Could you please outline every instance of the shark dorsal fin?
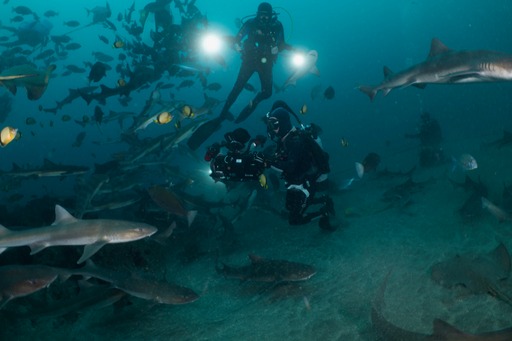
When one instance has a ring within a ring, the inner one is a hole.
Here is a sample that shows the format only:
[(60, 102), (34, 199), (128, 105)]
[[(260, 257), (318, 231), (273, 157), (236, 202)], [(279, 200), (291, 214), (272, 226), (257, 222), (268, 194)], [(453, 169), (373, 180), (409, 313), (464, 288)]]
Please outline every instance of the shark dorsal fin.
[(56, 217), (54, 222), (52, 225), (64, 224), (68, 224), (79, 220), (74, 217), (65, 209), (59, 205), (55, 205), (55, 215)]
[(386, 78), (393, 74), (393, 73), (389, 67), (385, 66), (384, 65), (383, 71), (385, 79)]
[(0, 223), (0, 236), (5, 235), (11, 232), (10, 230), (6, 228), (2, 225)]
[(56, 164), (55, 163), (51, 161), (46, 158), (44, 158), (43, 163), (43, 167), (46, 168), (52, 168), (56, 166)]
[(450, 51), (451, 50), (438, 39), (437, 38), (433, 38), (431, 44), (430, 52), (429, 53), (428, 58), (432, 58), (440, 54), (442, 54)]
[(443, 337), (438, 339), (445, 339), (446, 335), (450, 335), (467, 336), (467, 334), (461, 331), (455, 327), (444, 321), (439, 319), (435, 319), (433, 322), (433, 332), (434, 330), (433, 336), (438, 336), (438, 337), (442, 336)]

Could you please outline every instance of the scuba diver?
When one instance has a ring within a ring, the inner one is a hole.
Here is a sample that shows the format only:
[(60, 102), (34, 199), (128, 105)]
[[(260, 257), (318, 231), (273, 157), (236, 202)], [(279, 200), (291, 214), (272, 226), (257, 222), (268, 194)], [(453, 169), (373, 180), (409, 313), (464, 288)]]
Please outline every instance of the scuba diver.
[(425, 112), (420, 116), (421, 120), (418, 134), (405, 134), (405, 138), (418, 138), (420, 141), (420, 146), (419, 160), (420, 166), (424, 168), (436, 166), (445, 161), (445, 158), (441, 144), (443, 139), (441, 128), (437, 120), (431, 117), (429, 113)]
[[(322, 149), (318, 135), (318, 127), (314, 125), (303, 127), (298, 117), (284, 101), (276, 101), (273, 105), (271, 111), (266, 115), (267, 131), (268, 135), (276, 144), (275, 152), (271, 156), (252, 150), (258, 146), (263, 146), (266, 138), (260, 135), (251, 140), (248, 132), (244, 128), (239, 128), (232, 132), (225, 134), (225, 141), (214, 144), (208, 148), (204, 159), (210, 162), (211, 176), (215, 181), (242, 181), (259, 180), (263, 187), (262, 180), (267, 181), (263, 173), (266, 168), (271, 168), (279, 172), (285, 181), (286, 190), (286, 208), (289, 212), (288, 219), (290, 225), (301, 225), (309, 223), (314, 219), (319, 218), (319, 227), (328, 231), (334, 231), (337, 227), (331, 223), (330, 217), (335, 216), (334, 206), (331, 198), (326, 195), (316, 198), (315, 194), (326, 181), (329, 171), (329, 155)], [(314, 212), (307, 212), (309, 206), (323, 204), (319, 210)], [(301, 127), (297, 128), (292, 126), (290, 114), (298, 120)], [(222, 147), (228, 148), (228, 152), (224, 154), (220, 153)], [(246, 142), (250, 142), (246, 148)]]
[[(327, 195), (316, 198), (315, 195), (321, 184), (328, 179), (326, 174), (330, 172), (329, 165), (329, 156), (322, 148), (319, 143), (319, 138), (315, 126), (297, 128), (292, 126), (290, 115), (295, 116), (299, 120), (296, 115), (284, 101), (276, 101), (273, 105), (271, 111), (266, 115), (267, 131), (269, 137), (277, 143), (275, 152), (270, 163), (271, 168), (280, 172), (286, 187), (286, 208), (289, 212), (289, 225), (299, 225), (306, 224), (316, 218), (320, 218), (319, 227), (325, 230), (332, 231), (337, 227), (331, 224), (330, 217), (335, 215), (333, 200)], [(324, 204), (318, 211), (307, 213), (307, 209), (312, 205)]]
[(258, 7), (255, 17), (247, 20), (242, 26), (236, 36), (231, 38), (235, 50), (241, 53), (242, 62), (237, 79), (229, 95), (219, 116), (200, 126), (188, 140), (188, 144), (191, 149), (195, 150), (212, 134), (218, 129), (223, 121), (231, 116), (229, 111), (250, 78), (256, 72), (260, 78), (261, 90), (257, 94), (243, 110), (235, 120), (236, 123), (240, 123), (249, 117), (259, 103), (272, 95), (273, 77), (273, 66), (277, 59), (278, 53), (284, 50), (293, 50), (293, 47), (285, 42), (283, 25), (277, 18), (277, 14), (269, 3), (261, 2)]

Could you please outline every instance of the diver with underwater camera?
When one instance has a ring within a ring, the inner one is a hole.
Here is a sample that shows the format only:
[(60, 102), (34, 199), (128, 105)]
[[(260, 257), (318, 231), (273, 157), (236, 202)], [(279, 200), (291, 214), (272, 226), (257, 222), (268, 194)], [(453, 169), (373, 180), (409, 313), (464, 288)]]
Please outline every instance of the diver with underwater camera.
[[(251, 150), (257, 146), (262, 146), (267, 138), (258, 136), (250, 142), (249, 146), (245, 146), (250, 140), (250, 135), (245, 129), (239, 128), (232, 132), (225, 134), (225, 140), (221, 143), (216, 143), (209, 147), (205, 156), (205, 160), (210, 162), (212, 172), (210, 176), (216, 181), (249, 181), (259, 180), (262, 187), (267, 182), (264, 173), (265, 168), (271, 168), (280, 173), (286, 188), (286, 201), (285, 205), (288, 212), (288, 221), (290, 225), (303, 225), (319, 218), (319, 228), (328, 231), (334, 231), (338, 227), (330, 221), (335, 215), (334, 205), (332, 200), (328, 195), (314, 196), (327, 182), (327, 176), (330, 171), (329, 162), (329, 156), (322, 148), (318, 133), (319, 128), (314, 124), (306, 126), (301, 123), (298, 117), (284, 101), (276, 101), (265, 118), (267, 126), (267, 134), (276, 145), (274, 152), (271, 157)], [(299, 123), (300, 127), (294, 127), (291, 123), (290, 116), (294, 116)], [(315, 205), (322, 205), (318, 210), (311, 212), (309, 208)], [(219, 153), (222, 146), (228, 149), (227, 155)]]

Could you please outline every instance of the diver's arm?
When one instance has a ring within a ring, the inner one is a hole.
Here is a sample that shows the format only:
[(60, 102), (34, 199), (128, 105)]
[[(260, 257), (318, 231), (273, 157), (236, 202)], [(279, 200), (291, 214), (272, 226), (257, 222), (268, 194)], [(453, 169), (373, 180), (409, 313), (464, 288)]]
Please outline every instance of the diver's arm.
[(277, 158), (272, 162), (271, 166), (280, 170), (285, 174), (292, 174), (297, 171), (301, 158), (301, 153), (305, 151), (305, 147), (301, 141), (297, 139), (293, 139), (285, 142), (287, 151), (286, 155), (282, 158)]

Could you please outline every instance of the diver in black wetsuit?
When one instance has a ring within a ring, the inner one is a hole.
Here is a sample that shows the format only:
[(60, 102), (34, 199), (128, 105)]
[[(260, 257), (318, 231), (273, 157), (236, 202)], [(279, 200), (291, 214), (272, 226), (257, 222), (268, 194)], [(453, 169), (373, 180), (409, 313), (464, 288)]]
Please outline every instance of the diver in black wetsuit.
[[(289, 224), (294, 225), (300, 225), (308, 223), (312, 220), (319, 217), (319, 227), (326, 230), (335, 230), (336, 227), (331, 224), (330, 219), (335, 213), (332, 199), (326, 195), (316, 198), (315, 194), (320, 184), (327, 179), (327, 175), (329, 171), (328, 155), (315, 140), (315, 133), (293, 127), (290, 118), (292, 111), (287, 104), (282, 101), (276, 101), (267, 116), (267, 131), (269, 135), (277, 144), (275, 153), (270, 164), (273, 169), (280, 171), (287, 189), (286, 198), (286, 208), (289, 212)], [(317, 204), (324, 204), (319, 210), (311, 213), (306, 212), (309, 207)]]
[[(245, 22), (233, 40), (234, 45), (236, 50), (242, 54), (242, 64), (236, 81), (233, 88), (228, 96), (224, 106), (221, 112), (221, 117), (226, 118), (229, 116), (229, 110), (250, 78), (255, 72), (259, 75), (261, 86), (261, 90), (255, 97), (242, 111), (235, 121), (237, 123), (241, 122), (247, 118), (255, 109), (261, 101), (270, 97), (272, 93), (273, 77), (273, 66), (277, 59), (278, 53), (284, 50), (292, 50), (293, 48), (285, 42), (283, 26), (277, 19), (277, 15), (273, 10), (271, 5), (266, 2), (262, 2), (258, 7), (257, 13), (255, 18), (250, 19)], [(241, 43), (243, 47), (239, 47)]]
[(219, 116), (203, 124), (192, 134), (186, 144), (194, 151), (215, 132), (220, 128), (222, 122), (232, 116), (229, 111), (231, 107), (250, 78), (254, 73), (258, 73), (261, 85), (261, 89), (251, 102), (246, 106), (234, 121), (239, 123), (247, 119), (261, 101), (270, 97), (272, 93), (273, 79), (273, 66), (277, 59), (278, 53), (284, 50), (293, 50), (293, 47), (285, 42), (283, 26), (277, 19), (277, 14), (269, 3), (263, 1), (258, 7), (257, 15), (245, 22), (236, 36), (232, 38), (234, 49), (242, 53), (242, 62), (237, 79), (229, 95)]

